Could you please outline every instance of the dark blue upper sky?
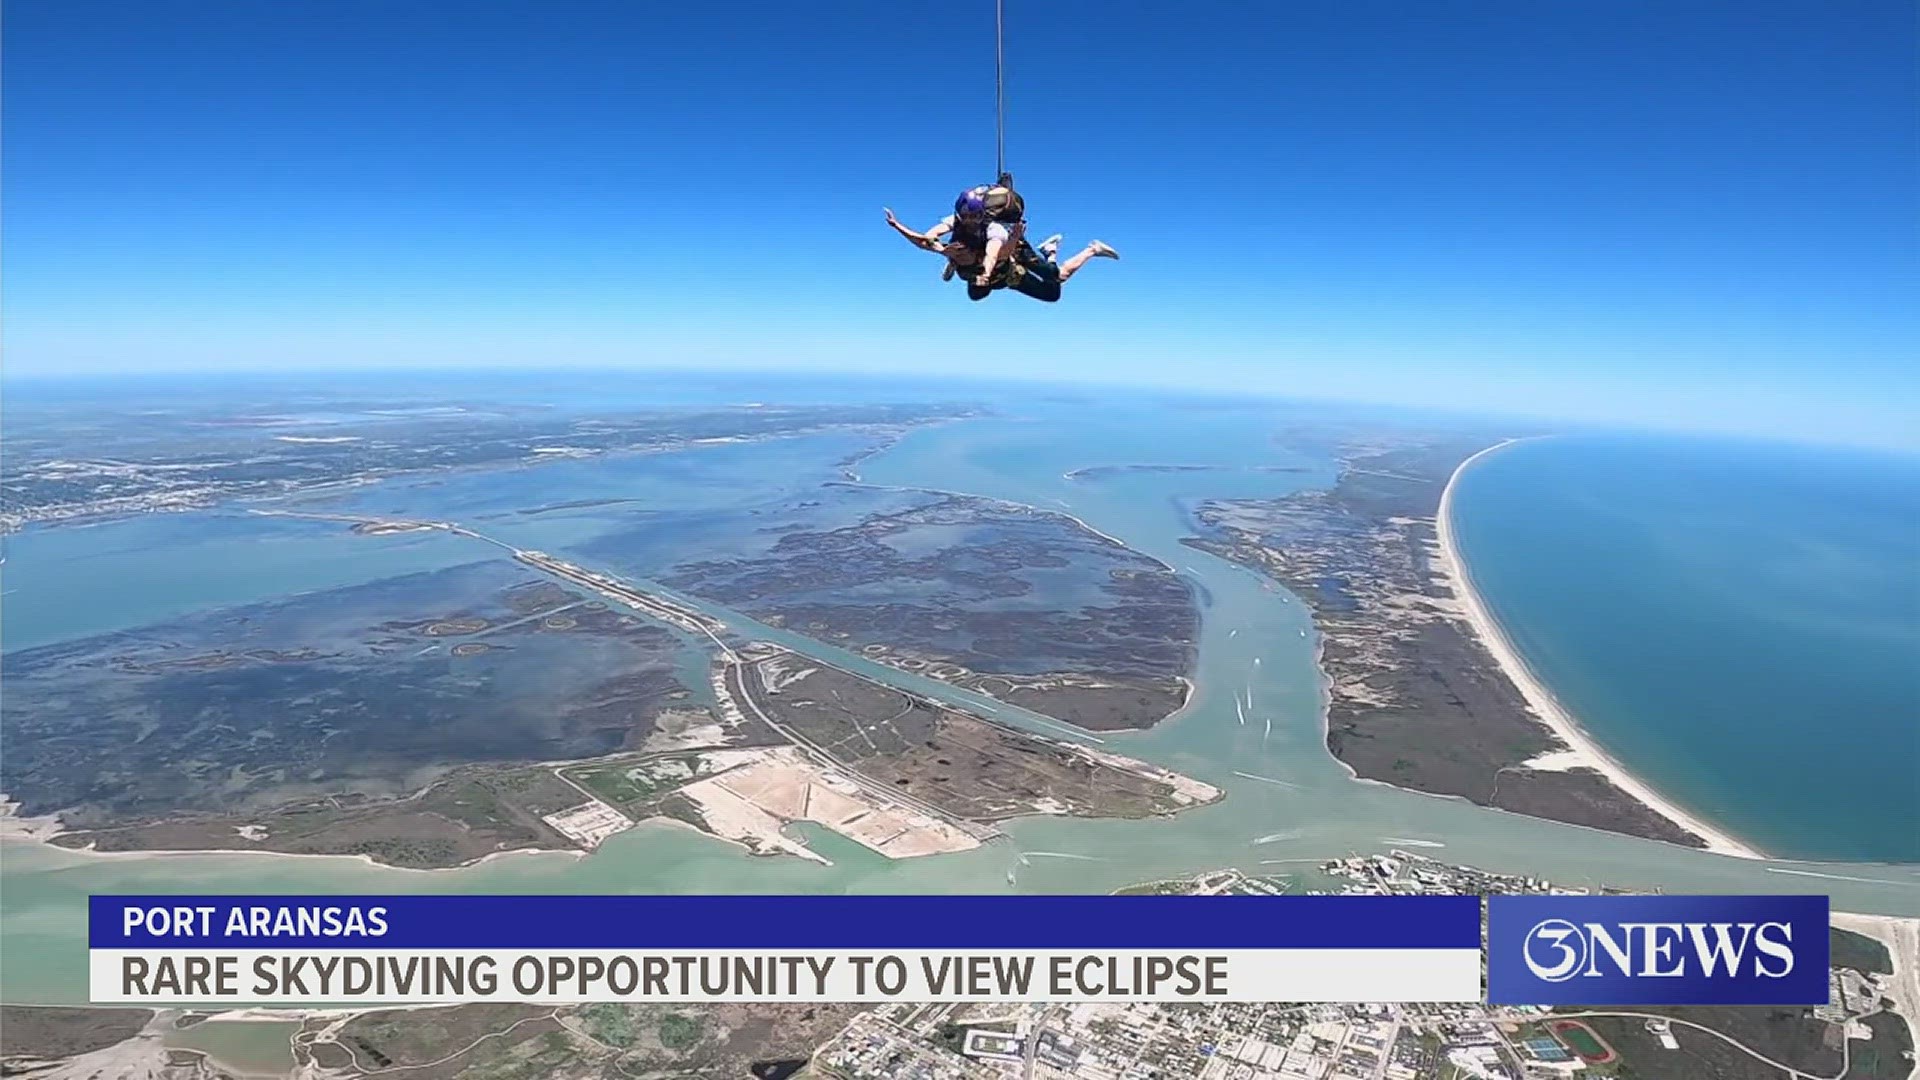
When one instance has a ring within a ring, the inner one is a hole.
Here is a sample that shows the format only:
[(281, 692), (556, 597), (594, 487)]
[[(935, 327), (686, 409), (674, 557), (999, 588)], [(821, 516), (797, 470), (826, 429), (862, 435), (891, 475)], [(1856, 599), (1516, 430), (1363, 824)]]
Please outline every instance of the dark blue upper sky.
[(632, 364), (1085, 378), (1499, 408), (1908, 442), (1920, 388), (1920, 50), (1911, 0), (1222, 3), (1009, 0), (1009, 153), (1037, 230), (1111, 241), (1125, 258), (1092, 265), (1051, 308), (1008, 293), (974, 306), (880, 221), (883, 204), (924, 225), (993, 168), (991, 2), (782, 4), (271, 2), (14, 0), (4, 25), (8, 355), (12, 371), (419, 364)]

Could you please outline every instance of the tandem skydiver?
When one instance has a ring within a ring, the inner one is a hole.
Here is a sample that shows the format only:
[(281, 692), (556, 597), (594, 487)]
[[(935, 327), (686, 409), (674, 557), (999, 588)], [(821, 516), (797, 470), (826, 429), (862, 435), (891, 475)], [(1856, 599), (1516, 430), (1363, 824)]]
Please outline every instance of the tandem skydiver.
[(1024, 200), (1011, 188), (1011, 178), (1003, 175), (998, 184), (973, 187), (956, 199), (955, 212), (922, 234), (907, 228), (887, 209), (887, 223), (916, 246), (947, 256), (948, 265), (942, 277), (963, 276), (969, 298), (978, 302), (997, 289), (1010, 287), (1045, 303), (1059, 300), (1062, 285), (1092, 257), (1119, 258), (1115, 250), (1097, 239), (1062, 265), (1056, 261), (1061, 236), (1055, 234), (1036, 248), (1025, 241)]

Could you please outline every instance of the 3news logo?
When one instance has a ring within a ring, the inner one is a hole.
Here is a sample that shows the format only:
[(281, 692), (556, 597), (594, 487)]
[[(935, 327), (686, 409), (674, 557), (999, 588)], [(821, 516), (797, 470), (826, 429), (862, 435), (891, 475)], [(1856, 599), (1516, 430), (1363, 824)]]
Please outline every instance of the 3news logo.
[(1829, 996), (1828, 898), (1822, 896), (1494, 896), (1488, 900), (1488, 1001), (1498, 1004), (1585, 1005), (1825, 1005)]

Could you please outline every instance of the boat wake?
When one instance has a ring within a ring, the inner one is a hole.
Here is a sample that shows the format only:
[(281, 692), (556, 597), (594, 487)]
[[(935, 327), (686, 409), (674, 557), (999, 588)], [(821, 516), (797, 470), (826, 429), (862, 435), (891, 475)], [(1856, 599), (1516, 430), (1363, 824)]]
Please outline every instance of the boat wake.
[(1238, 771), (1234, 771), (1233, 775), (1247, 779), (1256, 780), (1294, 790), (1299, 790), (1299, 785), (1286, 781), (1270, 777)]
[(1903, 881), (1866, 877), (1842, 875), (1774, 867), (1767, 867), (1768, 872), (1772, 873), (1841, 881), (1854, 882), (1912, 888), (1920, 888), (1920, 882), (1912, 881)]
[(1251, 843), (1255, 845), (1264, 845), (1294, 839), (1302, 835), (1302, 830), (1289, 830), (1268, 834), (1254, 839)]

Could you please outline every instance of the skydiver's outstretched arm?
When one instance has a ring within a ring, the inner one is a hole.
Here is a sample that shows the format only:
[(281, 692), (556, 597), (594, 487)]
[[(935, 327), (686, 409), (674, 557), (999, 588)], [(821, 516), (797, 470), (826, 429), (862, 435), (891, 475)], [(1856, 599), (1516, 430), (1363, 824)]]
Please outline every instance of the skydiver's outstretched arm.
[(907, 228), (900, 223), (890, 209), (885, 210), (888, 222), (894, 229), (911, 240), (918, 239), (936, 243), (940, 242), (941, 238), (952, 232), (955, 219), (951, 217), (945, 218), (924, 232), (916, 232)]
[(944, 245), (939, 241), (937, 233), (918, 233), (902, 225), (888, 207), (885, 211), (887, 223), (897, 232), (916, 246), (924, 250), (938, 253), (944, 251)]

